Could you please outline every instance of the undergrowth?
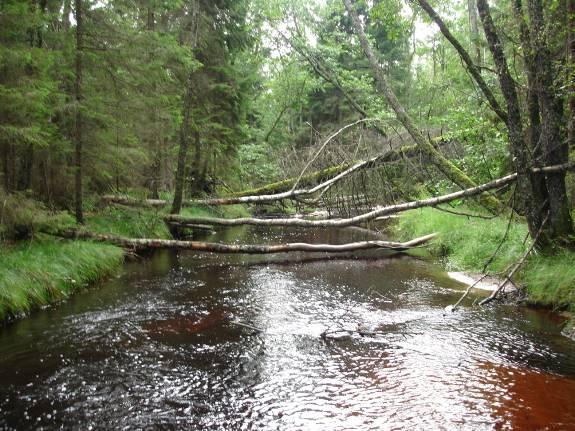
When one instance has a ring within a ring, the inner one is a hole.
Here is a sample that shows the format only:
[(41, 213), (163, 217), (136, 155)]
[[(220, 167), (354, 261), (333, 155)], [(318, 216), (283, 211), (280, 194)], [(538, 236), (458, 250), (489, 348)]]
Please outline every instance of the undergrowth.
[(122, 206), (115, 206), (111, 205), (86, 216), (86, 229), (95, 232), (133, 238), (156, 238), (165, 239), (170, 238), (170, 234), (162, 218), (166, 213), (157, 209), (147, 208), (137, 208)]
[[(393, 228), (395, 235), (404, 240), (434, 232), (440, 234), (429, 246), (430, 253), (442, 259), (447, 269), (460, 271), (481, 272), (487, 262), (501, 243), (501, 248), (486, 271), (493, 274), (505, 274), (510, 267), (518, 261), (530, 245), (530, 239), (525, 240), (527, 233), (526, 224), (515, 220), (511, 222), (506, 240), (503, 241), (509, 220), (505, 217), (498, 217), (490, 219), (473, 218), (446, 213), (432, 208), (424, 208), (400, 214), (399, 222)], [(575, 252), (564, 250), (553, 256), (545, 256), (535, 253), (530, 256), (517, 274), (516, 281), (525, 287), (528, 295), (528, 301), (534, 304), (570, 309), (575, 312)], [(471, 212), (468, 208), (462, 211)]]

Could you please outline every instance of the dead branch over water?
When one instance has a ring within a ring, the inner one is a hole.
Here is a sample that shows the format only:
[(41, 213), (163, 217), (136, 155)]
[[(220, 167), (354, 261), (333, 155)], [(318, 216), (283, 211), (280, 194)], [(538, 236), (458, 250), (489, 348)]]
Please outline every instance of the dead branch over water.
[(356, 242), (336, 245), (326, 244), (291, 243), (275, 245), (251, 245), (247, 244), (235, 245), (197, 241), (165, 240), (161, 239), (133, 238), (101, 234), (80, 230), (71, 229), (58, 231), (52, 234), (69, 239), (85, 239), (114, 244), (127, 249), (136, 251), (152, 249), (176, 249), (218, 253), (237, 254), (261, 254), (282, 253), (299, 251), (308, 252), (325, 252), (334, 253), (374, 249), (382, 249), (402, 251), (421, 246), (435, 237), (435, 233), (404, 242), (397, 242), (377, 240)]

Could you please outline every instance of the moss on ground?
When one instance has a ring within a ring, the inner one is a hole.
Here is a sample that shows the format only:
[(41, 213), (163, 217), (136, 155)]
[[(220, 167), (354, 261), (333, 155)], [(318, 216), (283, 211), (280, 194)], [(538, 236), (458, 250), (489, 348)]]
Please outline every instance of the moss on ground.
[[(394, 234), (403, 240), (435, 232), (439, 235), (430, 246), (429, 250), (433, 255), (441, 257), (447, 269), (453, 270), (478, 272), (482, 271), (485, 264), (503, 240), (508, 222), (508, 218), (500, 217), (490, 219), (472, 218), (447, 213), (431, 208), (426, 208), (402, 213), (397, 224), (393, 228)], [(569, 309), (575, 312), (575, 252), (564, 250), (553, 256), (543, 256), (537, 253), (530, 256), (515, 278), (521, 285), (525, 286), (529, 301), (534, 304)], [(525, 241), (528, 229), (523, 222), (515, 220), (511, 223), (507, 238), (487, 270), (491, 273), (505, 273), (508, 268), (519, 260), (529, 246), (530, 240)]]

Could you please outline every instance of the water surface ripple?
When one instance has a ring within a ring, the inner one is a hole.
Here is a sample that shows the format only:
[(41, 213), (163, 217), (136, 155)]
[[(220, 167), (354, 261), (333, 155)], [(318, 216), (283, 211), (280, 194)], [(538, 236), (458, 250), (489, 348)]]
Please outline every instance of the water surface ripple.
[[(465, 307), (453, 314), (444, 310), (460, 296), (463, 286), (447, 278), (436, 266), (423, 260), (376, 251), (329, 260), (325, 255), (253, 256), (221, 256), (166, 252), (149, 259), (127, 264), (121, 275), (99, 287), (81, 292), (62, 306), (37, 312), (32, 317), (0, 329), (0, 429), (129, 429), (320, 430), (454, 430), (529, 429), (575, 430), (575, 344), (560, 335), (562, 318), (548, 312), (498, 306), (487, 310)], [(296, 241), (339, 243), (366, 238), (354, 231), (319, 231), (230, 229), (209, 240), (265, 242)]]

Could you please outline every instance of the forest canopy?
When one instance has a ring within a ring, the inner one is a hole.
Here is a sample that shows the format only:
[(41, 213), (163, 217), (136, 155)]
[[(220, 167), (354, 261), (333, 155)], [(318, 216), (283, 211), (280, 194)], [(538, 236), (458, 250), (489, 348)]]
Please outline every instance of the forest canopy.
[[(343, 1), (229, 0), (99, 1), (85, 0), (1, 0), (0, 5), (0, 148), (2, 193), (35, 199), (47, 208), (69, 210), (80, 224), (103, 195), (119, 195), (168, 201), (174, 215), (191, 199), (237, 195), (294, 177), (304, 180), (265, 189), (269, 193), (316, 185), (362, 161), (385, 156), (386, 162), (368, 163), (354, 174), (321, 192), (322, 205), (347, 217), (358, 210), (430, 197), (473, 187), (516, 172), (518, 185), (482, 195), (477, 202), (493, 214), (510, 205), (526, 221), (532, 237), (542, 249), (552, 245), (572, 246), (572, 183), (569, 152), (574, 146), (575, 77), (574, 6), (573, 0), (438, 1), (416, 0)], [(564, 166), (541, 174), (541, 167)]]

